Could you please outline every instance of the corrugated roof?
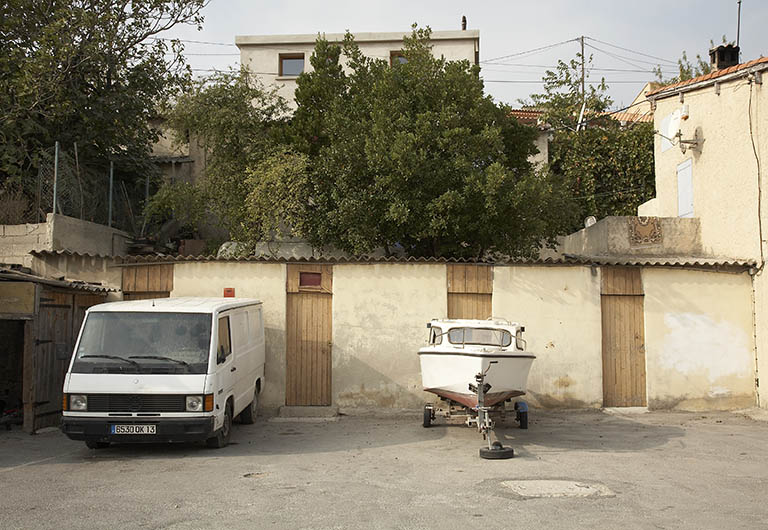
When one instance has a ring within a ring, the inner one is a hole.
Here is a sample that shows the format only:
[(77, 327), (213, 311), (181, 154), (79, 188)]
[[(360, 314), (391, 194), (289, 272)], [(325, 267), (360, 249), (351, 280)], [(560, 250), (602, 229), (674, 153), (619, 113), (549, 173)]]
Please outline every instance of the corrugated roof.
[(61, 279), (48, 278), (4, 267), (0, 267), (0, 280), (11, 281), (24, 281), (61, 288), (87, 292), (97, 294), (105, 294), (109, 292), (116, 292), (118, 289), (106, 287), (101, 285), (80, 281)]
[(127, 256), (122, 263), (126, 266), (159, 263), (214, 262), (256, 262), (279, 263), (327, 263), (332, 264), (395, 263), (423, 263), (427, 264), (472, 263), (491, 265), (589, 265), (640, 266), (662, 266), (712, 268), (746, 268), (756, 266), (756, 261), (722, 258), (683, 257), (609, 256), (585, 256), (565, 255), (554, 258), (509, 258), (492, 261), (456, 258), (416, 257), (373, 257), (365, 256), (343, 257), (320, 257), (293, 259), (285, 258), (277, 258), (268, 255), (250, 256), (231, 258), (218, 258), (214, 256), (186, 256), (144, 255), (142, 256)]
[(544, 114), (543, 111), (535, 109), (512, 109), (509, 113), (509, 115), (515, 117), (519, 121), (524, 124), (529, 125), (537, 125), (542, 115)]
[(639, 122), (653, 122), (653, 113), (649, 112), (642, 113), (638, 112), (618, 112), (616, 113), (607, 113), (610, 117), (618, 121), (634, 123)]
[(100, 258), (108, 259), (109, 258), (116, 258), (123, 257), (120, 255), (111, 255), (91, 253), (85, 253), (74, 251), (67, 249), (61, 249), (59, 250), (31, 250), (29, 254), (42, 257), (49, 256), (56, 256), (63, 255), (79, 257)]
[(649, 97), (660, 94), (670, 92), (674, 93), (677, 89), (702, 82), (708, 81), (723, 77), (764, 63), (768, 63), (768, 57), (762, 57), (754, 60), (711, 72), (707, 74), (687, 80), (664, 86), (651, 91), (646, 95)]

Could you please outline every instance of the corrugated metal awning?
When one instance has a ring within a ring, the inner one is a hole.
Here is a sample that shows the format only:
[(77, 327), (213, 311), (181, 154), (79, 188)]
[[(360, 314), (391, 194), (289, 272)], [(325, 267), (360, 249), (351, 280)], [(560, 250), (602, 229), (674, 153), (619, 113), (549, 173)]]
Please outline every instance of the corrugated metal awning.
[(117, 292), (118, 289), (103, 286), (99, 284), (95, 284), (81, 281), (61, 279), (47, 278), (17, 270), (3, 267), (0, 267), (0, 281), (25, 281), (59, 288), (79, 291), (97, 294), (105, 294), (109, 292)]

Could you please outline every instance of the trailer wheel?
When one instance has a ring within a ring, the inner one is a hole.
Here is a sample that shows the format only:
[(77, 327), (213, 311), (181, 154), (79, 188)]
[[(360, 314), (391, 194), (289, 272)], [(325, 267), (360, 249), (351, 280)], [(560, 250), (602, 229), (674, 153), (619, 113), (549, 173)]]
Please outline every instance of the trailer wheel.
[(244, 424), (251, 424), (255, 423), (257, 415), (258, 409), (258, 394), (259, 393), (255, 392), (252, 402), (240, 413), (239, 418), (240, 422)]
[(430, 427), (432, 420), (432, 411), (430, 407), (426, 406), (424, 407), (423, 420), (423, 427), (426, 428)]
[(519, 423), (519, 428), (522, 429), (528, 429), (528, 412), (526, 411), (524, 412), (520, 412), (518, 413)]
[(486, 447), (480, 448), (479, 452), (479, 456), (484, 459), (509, 459), (514, 457), (514, 449), (511, 447), (500, 447), (494, 444), (494, 447), (490, 449)]

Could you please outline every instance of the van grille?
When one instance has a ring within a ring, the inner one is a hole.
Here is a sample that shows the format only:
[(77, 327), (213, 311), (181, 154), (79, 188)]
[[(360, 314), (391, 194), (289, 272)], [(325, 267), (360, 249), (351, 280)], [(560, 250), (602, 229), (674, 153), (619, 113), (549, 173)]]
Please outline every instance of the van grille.
[(89, 412), (184, 412), (186, 407), (184, 395), (161, 395), (139, 394), (89, 394), (87, 397), (88, 403), (87, 407)]

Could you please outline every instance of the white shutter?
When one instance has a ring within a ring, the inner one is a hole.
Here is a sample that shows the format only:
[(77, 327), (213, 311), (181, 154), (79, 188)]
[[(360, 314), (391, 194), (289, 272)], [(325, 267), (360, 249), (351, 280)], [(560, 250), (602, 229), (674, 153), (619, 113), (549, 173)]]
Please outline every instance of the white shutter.
[(692, 163), (690, 158), (677, 166), (678, 209), (678, 217), (694, 217), (694, 200), (692, 174)]

